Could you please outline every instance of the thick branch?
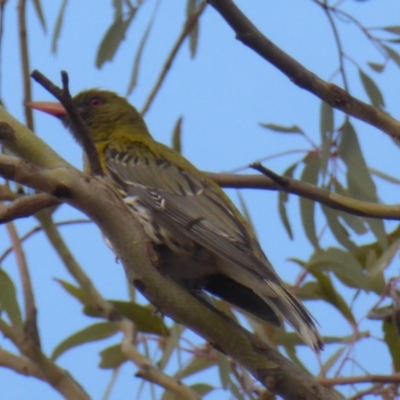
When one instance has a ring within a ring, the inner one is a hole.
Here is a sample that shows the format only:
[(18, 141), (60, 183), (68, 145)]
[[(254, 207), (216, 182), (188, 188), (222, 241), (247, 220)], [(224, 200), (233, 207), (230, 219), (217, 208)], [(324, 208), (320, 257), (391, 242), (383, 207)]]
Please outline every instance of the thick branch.
[(340, 110), (381, 130), (396, 139), (400, 140), (400, 122), (396, 120), (380, 110), (353, 97), (350, 94), (334, 84), (325, 82), (279, 48), (260, 32), (244, 14), (239, 9), (232, 0), (207, 0), (221, 15), (236, 33), (236, 38), (252, 49), (258, 54), (277, 68), (293, 81), (298, 86), (312, 93), (333, 107)]

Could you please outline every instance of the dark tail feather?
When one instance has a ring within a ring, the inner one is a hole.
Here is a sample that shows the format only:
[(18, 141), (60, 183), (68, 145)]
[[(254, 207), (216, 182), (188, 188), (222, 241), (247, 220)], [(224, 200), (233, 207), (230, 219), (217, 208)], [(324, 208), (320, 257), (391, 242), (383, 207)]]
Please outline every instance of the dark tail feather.
[(207, 277), (204, 287), (204, 289), (213, 295), (222, 299), (273, 325), (277, 326), (281, 326), (280, 320), (277, 316), (275, 311), (261, 298), (252, 290), (245, 287), (225, 276), (219, 275), (214, 275)]

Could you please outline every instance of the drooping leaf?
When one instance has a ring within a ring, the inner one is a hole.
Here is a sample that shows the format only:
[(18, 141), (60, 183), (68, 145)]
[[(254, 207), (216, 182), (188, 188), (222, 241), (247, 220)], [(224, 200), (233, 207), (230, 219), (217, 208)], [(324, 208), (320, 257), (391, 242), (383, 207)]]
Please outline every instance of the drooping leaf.
[[(315, 202), (307, 199), (301, 196), (300, 200), (300, 207), (302, 223), (307, 237), (315, 248), (319, 250), (319, 246), (318, 239), (316, 234), (315, 219)], [(320, 158), (315, 154), (308, 156), (305, 160), (305, 166), (302, 173), (301, 177), (301, 181), (316, 185), (318, 180), (318, 177), (320, 169)]]
[(50, 359), (55, 360), (63, 353), (70, 349), (83, 344), (101, 340), (110, 337), (118, 332), (117, 328), (113, 324), (109, 322), (101, 322), (89, 326), (75, 333), (64, 340), (54, 349)]
[(367, 280), (363, 270), (362, 266), (355, 257), (351, 253), (343, 251), (342, 249), (329, 247), (327, 250), (319, 250), (314, 253), (308, 263), (308, 270), (313, 273), (319, 271), (328, 271), (334, 273), (342, 282), (348, 286), (359, 289), (367, 289)]
[(387, 319), (383, 324), (382, 328), (384, 333), (384, 340), (387, 345), (392, 358), (393, 364), (395, 371), (400, 372), (400, 335), (399, 331), (398, 326), (392, 319)]
[(96, 67), (100, 69), (106, 61), (111, 61), (113, 58), (120, 45), (125, 38), (126, 33), (136, 13), (137, 7), (130, 12), (128, 17), (124, 19), (122, 15), (118, 16), (111, 25), (104, 36), (101, 42), (97, 52), (96, 61)]
[(322, 150), (320, 159), (322, 176), (324, 177), (326, 173), (331, 151), (332, 144), (332, 140), (334, 129), (334, 114), (333, 109), (330, 105), (323, 101), (321, 102), (320, 121), (320, 128), (321, 146)]
[(218, 357), (217, 362), (219, 375), (222, 387), (225, 389), (227, 389), (230, 382), (230, 376), (229, 378), (230, 370), (230, 365), (228, 360), (226, 356), (220, 353), (218, 353)]
[(375, 291), (378, 295), (382, 293), (386, 284), (383, 272), (386, 270), (392, 261), (395, 255), (398, 251), (400, 246), (400, 239), (397, 239), (386, 248), (385, 250), (372, 266), (368, 269), (366, 275), (368, 283), (368, 288)]
[(140, 65), (144, 48), (152, 28), (157, 8), (160, 2), (156, 2), (156, 7), (140, 42), (134, 59), (132, 71), (130, 80), (127, 91), (127, 96), (131, 94), (133, 90), (136, 86), (138, 78)]
[(55, 281), (59, 283), (64, 289), (81, 303), (81, 304), (86, 305), (90, 304), (90, 301), (87, 295), (84, 290), (72, 284), (67, 282), (60, 279), (55, 279)]
[(51, 49), (52, 53), (56, 53), (57, 51), (57, 45), (59, 38), (63, 22), (64, 15), (68, 1), (69, 0), (63, 0), (57, 18), (55, 27), (53, 33)]
[(372, 62), (368, 62), (368, 65), (375, 71), (380, 73), (381, 72), (382, 72), (386, 65), (387, 64), (380, 64)]
[[(286, 205), (289, 199), (289, 194), (281, 189), (278, 195), (278, 208), (280, 217), (283, 224), (290, 238), (293, 239), (293, 233), (287, 213)], [(299, 163), (296, 162), (288, 167), (283, 173), (283, 177), (284, 176), (292, 178), (295, 170)]]
[(172, 148), (176, 151), (181, 154), (182, 152), (181, 138), (181, 134), (182, 130), (181, 130), (183, 118), (184, 117), (180, 116), (175, 124), (172, 136)]
[(278, 133), (289, 133), (305, 135), (301, 128), (296, 125), (288, 126), (283, 126), (275, 124), (269, 123), (259, 123), (260, 126)]
[[(134, 322), (136, 329), (142, 332), (156, 334), (162, 336), (169, 336), (169, 331), (161, 317), (155, 315), (151, 306), (145, 306), (128, 301), (124, 301), (108, 300), (124, 317)], [(101, 313), (96, 309), (90, 305), (86, 305), (84, 309), (85, 315), (101, 317)]]
[(383, 109), (385, 105), (384, 101), (383, 96), (380, 90), (373, 80), (364, 72), (360, 69), (359, 70), (359, 75), (365, 90), (373, 106), (374, 106), (380, 109)]
[(237, 192), (241, 210), (244, 217), (245, 218), (254, 234), (256, 234), (255, 227), (252, 220), (250, 213), (242, 194), (238, 189)]
[(204, 383), (196, 383), (198, 384), (191, 385), (190, 388), (192, 389), (201, 396), (204, 396), (209, 393), (216, 388), (208, 384)]
[[(199, 34), (199, 20), (197, 20), (189, 34), (189, 43), (190, 53), (192, 60), (195, 56), (197, 51), (197, 47)], [(191, 18), (190, 17), (196, 10), (196, 0), (187, 0), (186, 12), (187, 18)]]
[(391, 48), (383, 45), (383, 46), (387, 52), (390, 58), (396, 63), (399, 68), (400, 66), (400, 55), (395, 51)]
[(206, 357), (194, 356), (186, 366), (181, 370), (176, 373), (175, 376), (178, 379), (182, 379), (186, 377), (190, 376), (201, 371), (203, 371), (216, 365), (217, 361), (214, 359), (208, 358)]
[[(342, 132), (343, 132), (339, 148), (340, 156), (346, 165), (347, 169), (346, 175), (347, 179), (348, 189), (351, 196), (357, 199), (377, 203), (378, 199), (375, 185), (372, 179), (362, 153), (356, 133), (351, 123), (348, 120), (344, 123)], [(387, 247), (387, 241), (383, 221), (378, 219), (366, 218), (366, 221), (374, 234), (383, 248)]]
[[(365, 225), (363, 218), (349, 213), (339, 211), (338, 214), (345, 223), (350, 228), (356, 233), (360, 235), (366, 233), (368, 230)], [(335, 192), (343, 196), (349, 197), (349, 192), (335, 179), (334, 186)]]
[(42, 7), (41, 2), (40, 0), (33, 0), (33, 2), (34, 8), (44, 32), (46, 33), (47, 31), (46, 21), (45, 20)]
[(100, 369), (114, 369), (118, 367), (124, 363), (128, 358), (122, 353), (121, 348), (121, 344), (117, 344), (112, 346), (108, 347), (100, 352), (101, 359), (99, 365)]
[(349, 240), (349, 234), (340, 222), (338, 216), (339, 218), (339, 213), (335, 210), (326, 206), (322, 205), (321, 207), (326, 218), (330, 229), (333, 234), (339, 243), (345, 247), (349, 250), (355, 250), (356, 246), (353, 241)]
[(400, 26), (388, 26), (386, 27), (380, 28), (388, 32), (393, 33), (399, 35), (400, 35)]
[(4, 310), (13, 326), (16, 331), (20, 333), (23, 332), (23, 325), (21, 313), (17, 300), (16, 292), (14, 284), (12, 281), (3, 269), (0, 269), (0, 306), (1, 310)]
[(390, 175), (383, 172), (370, 167), (369, 169), (370, 173), (388, 182), (395, 184), (400, 184), (400, 179), (399, 179), (396, 177)]
[(318, 280), (310, 282), (307, 282), (298, 290), (297, 295), (301, 298), (305, 300), (310, 299), (323, 299), (325, 300), (334, 307), (351, 323), (355, 323), (354, 317), (350, 309), (344, 300), (341, 296), (336, 290), (329, 276), (325, 273), (319, 271), (315, 271), (311, 274)]

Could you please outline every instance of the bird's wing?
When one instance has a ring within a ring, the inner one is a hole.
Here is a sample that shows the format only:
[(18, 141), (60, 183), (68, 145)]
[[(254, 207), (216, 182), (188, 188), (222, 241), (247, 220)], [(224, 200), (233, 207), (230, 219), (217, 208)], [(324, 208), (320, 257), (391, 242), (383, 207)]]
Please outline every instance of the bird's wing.
[[(113, 180), (125, 193), (127, 197), (136, 197), (143, 205), (151, 210), (156, 222), (168, 231), (183, 235), (190, 238), (195, 242), (223, 258), (256, 274), (261, 278), (278, 283), (279, 279), (257, 243), (249, 233), (247, 228), (236, 218), (231, 204), (226, 202), (226, 198), (217, 192), (213, 183), (195, 172), (179, 167), (167, 160), (146, 156), (146, 152), (142, 152), (135, 156), (117, 151), (108, 150), (106, 156), (108, 173)], [(259, 258), (255, 253), (261, 254)]]

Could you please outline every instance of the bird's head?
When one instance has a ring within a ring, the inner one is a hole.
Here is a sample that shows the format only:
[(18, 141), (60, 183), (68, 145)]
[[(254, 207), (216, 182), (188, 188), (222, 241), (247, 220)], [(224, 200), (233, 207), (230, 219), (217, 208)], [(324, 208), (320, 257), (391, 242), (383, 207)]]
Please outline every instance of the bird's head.
[[(139, 113), (126, 99), (110, 91), (94, 89), (90, 89), (81, 92), (72, 99), (79, 114), (87, 125), (91, 136), (94, 142), (99, 142), (112, 139), (119, 135), (125, 135), (129, 134), (136, 135), (149, 135), (146, 125)], [(64, 125), (70, 129), (72, 128), (66, 111), (60, 103), (46, 102), (32, 102), (27, 105), (34, 109), (42, 111), (57, 117), (62, 121)]]

